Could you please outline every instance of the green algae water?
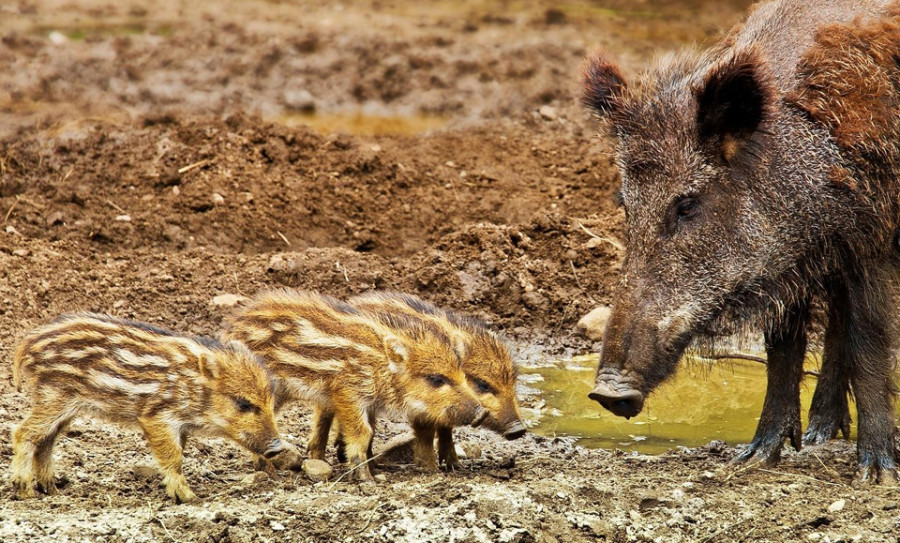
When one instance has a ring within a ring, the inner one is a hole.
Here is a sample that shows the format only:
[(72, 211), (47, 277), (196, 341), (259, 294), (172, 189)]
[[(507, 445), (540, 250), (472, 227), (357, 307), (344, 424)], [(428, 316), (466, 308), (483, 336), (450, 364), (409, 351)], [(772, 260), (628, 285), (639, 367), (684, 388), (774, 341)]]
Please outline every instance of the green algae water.
[[(679, 446), (692, 447), (701, 446), (713, 440), (722, 440), (731, 445), (750, 443), (760, 416), (766, 388), (766, 369), (764, 364), (742, 360), (718, 360), (714, 362), (683, 360), (676, 375), (649, 396), (641, 413), (629, 420), (614, 415), (586, 396), (593, 387), (598, 355), (575, 357), (571, 362), (521, 370), (522, 382), (541, 391), (541, 409), (524, 410), (534, 425), (530, 430), (542, 436), (576, 436), (580, 445), (593, 448), (619, 449), (647, 454), (658, 454)], [(801, 385), (801, 413), (804, 431), (807, 423), (807, 414), (816, 382), (815, 376), (806, 375)], [(811, 356), (807, 361), (807, 369), (817, 369), (819, 360)], [(851, 415), (855, 421), (855, 405), (851, 404)], [(855, 440), (856, 428), (854, 423), (851, 433)]]

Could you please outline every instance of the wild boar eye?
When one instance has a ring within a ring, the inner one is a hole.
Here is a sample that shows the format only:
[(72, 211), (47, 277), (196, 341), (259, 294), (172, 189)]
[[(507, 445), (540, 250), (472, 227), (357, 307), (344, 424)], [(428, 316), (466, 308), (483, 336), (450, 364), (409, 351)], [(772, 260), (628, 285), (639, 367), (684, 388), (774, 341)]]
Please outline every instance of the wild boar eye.
[(481, 394), (495, 394), (496, 392), (494, 388), (489, 384), (485, 381), (479, 378), (471, 378), (473, 384), (477, 392)]
[(679, 222), (691, 220), (698, 214), (699, 206), (697, 200), (691, 197), (684, 197), (676, 203), (676, 213)]
[(234, 401), (239, 411), (244, 412), (251, 412), (257, 410), (256, 406), (252, 404), (249, 400), (241, 397), (235, 397)]
[(436, 388), (446, 385), (450, 382), (448, 378), (442, 375), (438, 374), (433, 374), (426, 377), (427, 382), (433, 387)]

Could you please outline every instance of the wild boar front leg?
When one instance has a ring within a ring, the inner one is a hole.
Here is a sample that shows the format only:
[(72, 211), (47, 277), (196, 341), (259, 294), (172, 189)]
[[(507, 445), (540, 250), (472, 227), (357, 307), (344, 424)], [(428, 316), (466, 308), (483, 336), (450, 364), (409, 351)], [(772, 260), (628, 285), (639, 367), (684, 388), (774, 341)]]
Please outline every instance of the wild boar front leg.
[(373, 429), (370, 423), (369, 414), (361, 408), (353, 398), (335, 398), (334, 405), (334, 412), (339, 424), (347, 458), (353, 471), (352, 477), (360, 481), (372, 481), (373, 477), (369, 465), (369, 457), (368, 453), (373, 435)]
[(892, 270), (867, 270), (848, 280), (847, 307), (837, 308), (844, 326), (851, 371), (850, 377), (857, 404), (858, 432), (857, 450), (858, 466), (856, 481), (862, 483), (874, 480), (880, 483), (896, 483), (898, 479), (895, 451), (897, 435), (894, 406), (895, 386), (893, 378), (894, 362), (890, 324), (894, 317), (895, 307), (887, 280), (893, 277)]
[(767, 389), (761, 416), (754, 438), (748, 447), (735, 460), (739, 462), (751, 460), (775, 463), (779, 460), (785, 438), (789, 439), (792, 446), (798, 451), (801, 446), (800, 398), (799, 387), (803, 372), (803, 365), (807, 344), (807, 327), (809, 320), (808, 302), (787, 309), (782, 316), (770, 324), (765, 336), (767, 355)]
[(461, 466), (456, 451), (452, 433), (452, 428), (448, 427), (440, 426), (437, 428), (438, 444), (438, 458), (439, 464), (443, 464), (448, 471), (458, 470)]
[(822, 366), (809, 411), (809, 424), (803, 438), (804, 445), (823, 443), (837, 436), (839, 430), (845, 439), (849, 439), (851, 420), (849, 411), (848, 398), (850, 390), (850, 345), (851, 339), (847, 334), (846, 318), (844, 314), (849, 308), (848, 291), (844, 284), (831, 284), (830, 289), (830, 300), (828, 310), (828, 320), (825, 334)]
[(160, 416), (146, 418), (140, 418), (139, 423), (144, 433), (151, 451), (159, 466), (166, 492), (177, 503), (186, 503), (196, 500), (197, 496), (193, 493), (187, 483), (182, 471), (183, 449), (181, 445), (182, 437)]

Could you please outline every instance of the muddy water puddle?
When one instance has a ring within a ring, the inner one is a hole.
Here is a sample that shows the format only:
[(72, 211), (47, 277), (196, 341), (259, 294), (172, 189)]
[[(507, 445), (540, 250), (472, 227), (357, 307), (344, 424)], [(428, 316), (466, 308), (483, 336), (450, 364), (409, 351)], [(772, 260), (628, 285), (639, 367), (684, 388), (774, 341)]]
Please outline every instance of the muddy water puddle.
[(409, 136), (421, 134), (434, 130), (446, 127), (451, 120), (447, 117), (432, 115), (417, 115), (403, 116), (373, 115), (358, 113), (339, 114), (319, 113), (289, 113), (271, 117), (265, 120), (292, 127), (306, 125), (323, 134), (327, 134), (336, 132), (360, 136), (395, 135), (405, 135)]
[[(545, 436), (577, 436), (582, 447), (619, 449), (647, 454), (658, 454), (678, 446), (693, 447), (701, 446), (713, 440), (721, 440), (733, 445), (749, 442), (753, 437), (763, 404), (766, 384), (765, 364), (741, 360), (719, 360), (711, 365), (705, 361), (683, 361), (678, 373), (649, 397), (641, 414), (629, 420), (612, 415), (586, 396), (593, 387), (598, 355), (589, 355), (575, 358), (569, 362), (522, 370), (522, 382), (541, 391), (537, 409), (527, 411), (534, 424), (532, 431)], [(802, 417), (804, 430), (807, 422), (807, 414), (816, 382), (815, 376), (807, 375), (801, 386)], [(818, 369), (818, 359), (809, 358), (806, 369)], [(855, 439), (856, 428), (854, 423), (851, 436)], [(855, 416), (855, 406), (851, 404), (851, 415)]]

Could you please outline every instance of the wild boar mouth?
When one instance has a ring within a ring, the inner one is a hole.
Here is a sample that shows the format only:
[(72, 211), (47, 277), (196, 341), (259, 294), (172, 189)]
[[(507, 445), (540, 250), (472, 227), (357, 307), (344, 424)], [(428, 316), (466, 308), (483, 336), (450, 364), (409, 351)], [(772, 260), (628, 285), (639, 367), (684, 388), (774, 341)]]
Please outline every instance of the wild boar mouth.
[(595, 388), (588, 394), (589, 398), (599, 403), (606, 409), (618, 416), (628, 419), (640, 413), (644, 404), (644, 394), (625, 380), (617, 379), (618, 374), (607, 372), (598, 376)]
[(508, 440), (514, 440), (523, 437), (526, 432), (526, 428), (524, 424), (521, 420), (517, 420), (504, 431), (503, 437)]

